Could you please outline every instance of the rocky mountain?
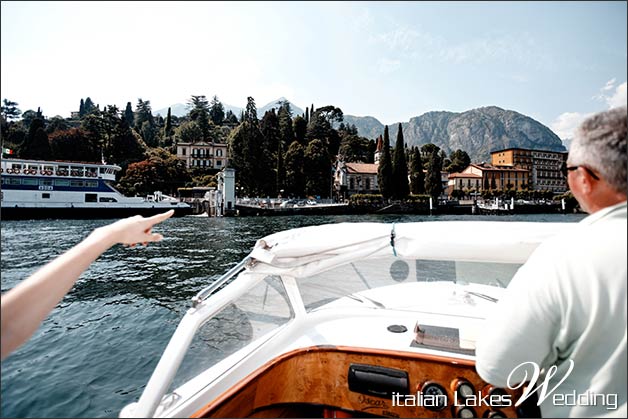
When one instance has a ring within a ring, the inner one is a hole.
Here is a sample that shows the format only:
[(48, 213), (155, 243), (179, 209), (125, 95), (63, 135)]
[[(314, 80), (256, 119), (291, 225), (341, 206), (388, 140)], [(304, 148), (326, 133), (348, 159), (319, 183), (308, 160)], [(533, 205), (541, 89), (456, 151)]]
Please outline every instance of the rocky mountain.
[[(384, 126), (380, 121), (373, 117), (369, 116), (362, 117), (358, 117), (350, 115), (344, 115), (343, 121), (345, 125), (352, 126), (350, 125), (355, 125), (358, 130), (359, 135), (370, 139), (374, 139), (383, 134)], [(336, 128), (340, 124), (333, 124)]]
[[(409, 122), (401, 123), (405, 141), (408, 146), (419, 146), (429, 143), (437, 145), (448, 154), (457, 149), (465, 150), (474, 162), (490, 161), (490, 151), (513, 147), (559, 151), (567, 151), (561, 139), (547, 127), (534, 119), (511, 110), (505, 110), (495, 106), (490, 106), (459, 113), (440, 111), (430, 112), (411, 118)], [(355, 124), (360, 135), (369, 138), (374, 138), (383, 134), (384, 126), (373, 117), (356, 117), (345, 114), (345, 124)], [(389, 126), (390, 142), (394, 144), (398, 128), (398, 122)]]

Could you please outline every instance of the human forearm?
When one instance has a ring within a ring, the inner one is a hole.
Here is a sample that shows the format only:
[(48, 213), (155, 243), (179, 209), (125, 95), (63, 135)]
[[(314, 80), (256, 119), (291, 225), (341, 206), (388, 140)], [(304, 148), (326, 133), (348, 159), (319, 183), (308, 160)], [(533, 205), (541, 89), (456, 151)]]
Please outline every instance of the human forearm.
[(1, 325), (2, 329), (1, 354), (2, 359), (28, 339), (52, 310), (62, 299), (89, 265), (108, 249), (117, 243), (133, 246), (138, 243), (145, 243), (162, 240), (162, 235), (150, 232), (153, 226), (173, 215), (174, 211), (168, 212), (147, 218), (135, 216), (96, 229), (83, 241), (41, 268), (27, 279), (3, 295), (1, 299)]
[(41, 268), (30, 277), (2, 296), (1, 304), (2, 324), (2, 358), (15, 349), (35, 332), (41, 323), (63, 298), (90, 264), (112, 245), (112, 235), (98, 228), (83, 241)]

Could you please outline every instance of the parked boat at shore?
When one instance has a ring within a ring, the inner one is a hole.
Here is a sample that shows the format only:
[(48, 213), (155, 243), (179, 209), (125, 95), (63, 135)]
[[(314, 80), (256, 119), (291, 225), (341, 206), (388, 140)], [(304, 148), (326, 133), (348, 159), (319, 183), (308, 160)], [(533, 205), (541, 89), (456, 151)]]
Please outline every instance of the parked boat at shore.
[(146, 197), (127, 197), (112, 187), (116, 174), (121, 169), (118, 165), (59, 161), (30, 160), (18, 159), (2, 159), (0, 169), (2, 183), (1, 216), (2, 220), (54, 218), (120, 218), (133, 215), (148, 216), (173, 209), (176, 217), (191, 214), (191, 206), (174, 198), (158, 192)]
[[(259, 239), (251, 253), (222, 277), (196, 295), (165, 350), (138, 402), (125, 406), (120, 417), (533, 417), (540, 415), (534, 398), (515, 406), (522, 394), (520, 389), (495, 388), (481, 379), (475, 371), (474, 344), (485, 317), (516, 271), (543, 240), (572, 226), (568, 223), (472, 221), (443, 221), (393, 224), (379, 223), (346, 223), (321, 225), (282, 231)], [(499, 400), (490, 404), (477, 403), (481, 399)]]

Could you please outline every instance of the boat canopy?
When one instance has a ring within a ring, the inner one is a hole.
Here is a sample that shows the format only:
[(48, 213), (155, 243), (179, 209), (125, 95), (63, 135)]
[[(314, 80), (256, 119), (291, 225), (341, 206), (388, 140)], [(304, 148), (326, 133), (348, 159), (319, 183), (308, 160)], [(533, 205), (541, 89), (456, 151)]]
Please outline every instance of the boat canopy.
[(542, 241), (568, 228), (575, 228), (573, 223), (508, 222), (508, 228), (504, 230), (504, 223), (499, 221), (439, 221), (434, 222), (392, 223), (339, 223), (299, 228), (276, 233), (258, 240), (250, 256), (254, 263), (249, 264), (249, 269), (259, 273), (276, 274), (288, 274), (297, 278), (309, 276), (358, 259), (392, 256), (409, 259), (472, 261), (480, 260), (497, 263), (524, 263), (532, 252)]

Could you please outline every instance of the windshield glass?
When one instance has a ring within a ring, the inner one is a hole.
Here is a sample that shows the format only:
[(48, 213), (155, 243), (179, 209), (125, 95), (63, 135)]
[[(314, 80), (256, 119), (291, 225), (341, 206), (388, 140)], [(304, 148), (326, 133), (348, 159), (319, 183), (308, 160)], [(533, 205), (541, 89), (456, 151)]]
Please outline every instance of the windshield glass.
[(195, 336), (171, 385), (171, 389), (176, 388), (250, 343), (289, 321), (294, 315), (281, 279), (276, 276), (268, 276), (244, 294), (226, 306), (200, 327)]
[[(478, 284), (497, 287), (506, 287), (521, 264), (433, 260), (415, 259), (411, 260), (391, 257), (377, 258), (356, 261), (306, 278), (299, 278), (297, 282), (305, 307), (308, 312), (345, 297), (357, 300), (365, 297), (363, 293), (361, 297), (356, 295), (365, 291), (396, 284), (408, 284), (420, 282), (443, 281), (452, 282), (463, 285), (472, 284)], [(367, 294), (371, 297), (371, 304), (380, 308), (396, 308), (394, 301), (378, 305), (377, 298), (372, 298), (378, 294), (374, 291)]]

